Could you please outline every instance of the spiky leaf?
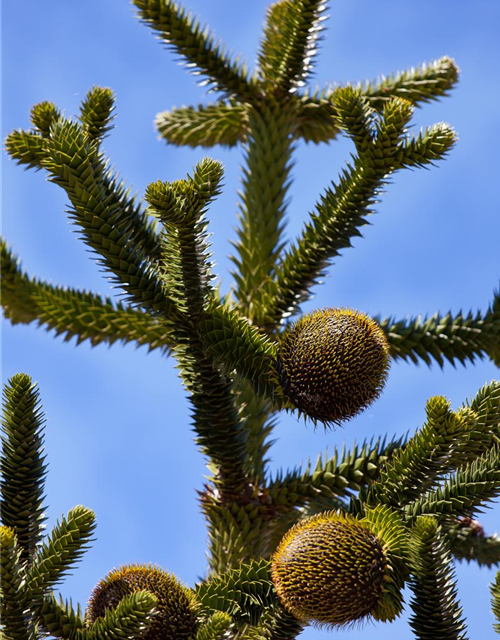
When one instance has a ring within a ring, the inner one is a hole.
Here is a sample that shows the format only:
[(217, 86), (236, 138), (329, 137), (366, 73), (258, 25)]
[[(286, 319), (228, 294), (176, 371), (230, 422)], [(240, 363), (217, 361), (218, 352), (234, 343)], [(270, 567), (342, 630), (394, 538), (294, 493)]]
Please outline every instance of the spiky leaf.
[(408, 518), (413, 519), (420, 515), (435, 515), (439, 518), (446, 518), (451, 515), (456, 517), (461, 516), (470, 517), (481, 510), (481, 506), (500, 495), (500, 448), (496, 444), (485, 454), (451, 476), (436, 490), (405, 506), (405, 511)]
[(11, 528), (16, 534), (22, 561), (30, 565), (43, 535), (44, 511), (44, 488), (46, 473), (45, 457), (43, 453), (43, 419), (38, 388), (27, 374), (17, 374), (10, 379), (4, 389), (3, 404), (4, 411), (2, 421), (2, 453), (0, 457), (1, 486), (1, 508), (3, 524)]
[(500, 634), (500, 570), (496, 576), (495, 582), (490, 586), (492, 597), (492, 609), (496, 619), (496, 623), (494, 624), (494, 628), (497, 633)]
[(232, 623), (232, 619), (230, 615), (226, 613), (217, 611), (210, 616), (207, 621), (201, 624), (200, 625), (196, 634), (195, 640), (221, 640), (227, 632)]
[(232, 147), (244, 139), (246, 132), (246, 110), (243, 104), (222, 101), (211, 105), (199, 105), (195, 107), (183, 107), (160, 113), (156, 116), (155, 124), (162, 138), (171, 144), (196, 147), (196, 146), (211, 147), (218, 145)]
[(234, 617), (238, 624), (245, 623), (255, 624), (264, 609), (276, 602), (276, 594), (270, 576), (270, 562), (262, 560), (260, 561), (254, 560), (246, 564), (242, 564), (239, 569), (234, 569), (220, 576), (197, 585), (196, 590), (197, 598), (208, 612), (222, 611)]
[(426, 517), (416, 520), (410, 540), (410, 553), (412, 574), (410, 585), (414, 595), (410, 603), (414, 613), (410, 620), (410, 624), (418, 640), (433, 640), (438, 637), (447, 640), (466, 640), (466, 628), (457, 594), (453, 568), (449, 552), (440, 534), (440, 530), (435, 519)]
[(86, 634), (82, 633), (85, 628), (85, 624), (79, 604), (75, 611), (71, 601), (64, 601), (61, 596), (58, 600), (54, 594), (49, 594), (42, 602), (38, 614), (43, 629), (52, 636), (64, 640), (83, 640)]
[(261, 74), (264, 81), (274, 88), (278, 88), (287, 91), (293, 90), (302, 84), (312, 68), (312, 61), (317, 51), (318, 37), (322, 29), (322, 23), (324, 19), (322, 15), (326, 8), (326, 0), (285, 0), (274, 4), (267, 10), (267, 22), (259, 56), (259, 65)]
[(283, 236), (288, 189), (290, 185), (291, 157), (293, 149), (293, 113), (286, 101), (272, 98), (248, 111), (247, 136), (244, 149), (245, 165), (243, 169), (243, 188), (241, 194), (239, 225), (237, 231), (238, 238), (235, 244), (237, 254), (232, 259), (238, 269), (233, 273), (236, 282), (236, 297), (243, 314), (259, 325), (265, 324), (262, 312), (263, 282), (270, 277), (283, 250)]
[(45, 137), (50, 135), (51, 126), (61, 117), (61, 113), (55, 104), (49, 101), (45, 101), (35, 105), (31, 110), (30, 120), (35, 128), (41, 135)]
[(112, 175), (105, 160), (94, 141), (75, 122), (61, 120), (53, 130), (47, 149), (47, 157), (44, 164), (54, 182), (64, 188), (73, 206), (72, 217), (82, 230), (85, 242), (101, 256), (102, 264), (115, 275), (118, 281), (135, 301), (148, 307), (173, 313), (172, 305), (157, 278), (155, 265), (148, 254), (147, 247), (153, 245), (155, 252), (159, 249), (156, 236), (145, 222), (143, 212), (137, 209), (122, 187)]
[[(296, 311), (299, 305), (309, 297), (311, 288), (325, 272), (325, 268), (341, 249), (350, 246), (352, 237), (360, 235), (359, 228), (368, 223), (366, 217), (371, 213), (371, 206), (384, 183), (388, 174), (402, 166), (403, 152), (406, 142), (405, 126), (411, 113), (411, 106), (407, 101), (394, 98), (385, 105), (383, 112), (378, 120), (371, 121), (372, 115), (364, 97), (349, 86), (335, 92), (335, 101), (338, 123), (356, 141), (358, 152), (351, 167), (349, 163), (337, 183), (323, 195), (300, 237), (286, 252), (276, 270), (276, 275), (265, 283), (267, 298), (263, 295), (266, 323), (271, 324), (278, 323), (285, 317)], [(453, 143), (455, 137), (451, 134), (448, 142)], [(450, 145), (444, 147), (447, 152)]]
[(25, 567), (21, 560), (22, 550), (17, 543), (17, 538), (14, 530), (2, 524), (0, 528), (0, 574), (1, 582), (0, 586), (1, 600), (0, 608), (3, 630), (8, 640), (36, 640), (37, 636), (36, 629), (36, 624), (27, 605), (27, 595), (25, 585)]
[(437, 484), (441, 477), (453, 468), (453, 452), (463, 436), (467, 440), (468, 422), (450, 409), (450, 402), (443, 397), (437, 396), (428, 400), (426, 408), (427, 419), (422, 429), (408, 441), (403, 449), (396, 453), (381, 474), (380, 478), (361, 495), (360, 499), (368, 504), (375, 505), (380, 503), (396, 506), (401, 506), (418, 497)]
[(28, 168), (41, 169), (42, 163), (46, 156), (45, 149), (45, 143), (44, 139), (40, 134), (21, 130), (15, 130), (6, 137), (5, 144), (6, 150), (10, 157), (18, 163), (24, 165)]
[(157, 33), (161, 39), (165, 42), (184, 58), (195, 74), (202, 73), (207, 76), (208, 82), (217, 90), (236, 95), (243, 100), (251, 100), (255, 95), (254, 83), (253, 79), (248, 79), (246, 67), (239, 62), (238, 58), (226, 53), (225, 49), (219, 40), (205, 28), (200, 25), (199, 21), (180, 6), (171, 0), (133, 0), (139, 12), (141, 19)]
[(214, 358), (216, 362), (222, 365), (225, 371), (229, 374), (233, 372), (251, 382), (256, 392), (272, 398), (279, 393), (275, 363), (276, 346), (262, 333), (258, 329), (253, 327), (241, 316), (236, 312), (214, 304), (207, 312), (200, 324), (200, 334), (206, 352)]
[(286, 611), (279, 602), (278, 602), (266, 608), (260, 617), (258, 623), (254, 625), (250, 625), (241, 636), (241, 640), (289, 640), (298, 636), (304, 627), (304, 624), (298, 620), (291, 614)]
[(81, 105), (80, 112), (80, 120), (85, 130), (92, 139), (101, 140), (109, 132), (112, 127), (113, 114), (115, 99), (112, 89), (96, 86), (87, 92), (86, 96)]
[(37, 553), (27, 574), (27, 586), (34, 601), (38, 601), (50, 589), (57, 585), (72, 567), (81, 557), (88, 547), (95, 529), (95, 514), (90, 510), (82, 506), (77, 506), (68, 512), (67, 516), (62, 518), (52, 530), (51, 534), (44, 541)]
[(117, 640), (128, 638), (132, 640), (141, 640), (145, 637), (145, 633), (150, 627), (155, 618), (155, 607), (157, 600), (153, 594), (146, 590), (140, 590), (122, 598), (116, 607), (112, 609), (107, 609), (103, 617), (98, 618), (84, 633), (82, 640)]
[(479, 522), (470, 518), (459, 518), (456, 523), (445, 530), (445, 536), (450, 548), (451, 552), (456, 559), (470, 562), (474, 562), (481, 566), (492, 567), (490, 566), (500, 565), (500, 538), (496, 533), (490, 536), (486, 535), (483, 528)]
[(367, 83), (364, 87), (360, 86), (374, 108), (381, 110), (387, 100), (394, 96), (402, 97), (416, 104), (426, 103), (447, 95), (457, 82), (459, 75), (459, 70), (453, 59), (445, 56), (437, 60), (402, 72), (394, 73), (377, 81)]
[(131, 308), (120, 302), (115, 303), (108, 297), (104, 298), (96, 294), (71, 288), (59, 287), (37, 279), (31, 278), (22, 270), (19, 262), (0, 238), (2, 282), (2, 306), (5, 316), (14, 324), (28, 324), (36, 321), (42, 326), (69, 340), (75, 337), (78, 344), (88, 339), (93, 346), (103, 343), (112, 344), (117, 341), (134, 342), (138, 345), (147, 345), (148, 349), (160, 349), (168, 353), (172, 345), (172, 328), (168, 322), (157, 316)]
[(393, 455), (403, 444), (403, 439), (397, 439), (387, 442), (380, 438), (375, 441), (364, 442), (360, 445), (355, 444), (350, 448), (343, 447), (341, 451), (334, 449), (333, 455), (320, 455), (315, 465), (309, 463), (304, 470), (299, 469), (283, 474), (279, 474), (275, 479), (268, 483), (268, 491), (276, 505), (301, 506), (308, 503), (310, 510), (318, 502), (317, 511), (323, 511), (326, 502), (335, 498), (347, 496), (353, 491), (358, 491), (364, 486), (376, 480)]
[(443, 367), (446, 359), (454, 365), (457, 361), (464, 365), (467, 361), (473, 362), (478, 358), (482, 358), (486, 355), (494, 359), (500, 344), (500, 293), (495, 290), (493, 303), (485, 313), (474, 312), (452, 314), (451, 311), (446, 314), (437, 313), (428, 317), (418, 317), (398, 321), (392, 318), (379, 319), (380, 325), (386, 334), (391, 348), (391, 354), (394, 358), (408, 360), (417, 363), (421, 360), (430, 365), (433, 360)]

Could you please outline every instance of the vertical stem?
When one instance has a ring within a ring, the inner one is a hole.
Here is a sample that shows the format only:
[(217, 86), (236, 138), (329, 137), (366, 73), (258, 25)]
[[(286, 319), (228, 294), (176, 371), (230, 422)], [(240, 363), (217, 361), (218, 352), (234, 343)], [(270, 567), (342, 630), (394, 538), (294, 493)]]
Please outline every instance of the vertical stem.
[(238, 256), (233, 259), (238, 267), (238, 273), (234, 274), (237, 284), (236, 296), (242, 312), (257, 325), (263, 316), (262, 283), (272, 275), (279, 256), (283, 248), (282, 235), (287, 202), (286, 197), (290, 183), (291, 155), (293, 148), (292, 134), (294, 121), (291, 104), (273, 97), (268, 97), (260, 105), (251, 107), (248, 128), (249, 132), (245, 150), (246, 165), (243, 169), (243, 189), (241, 196), (237, 249)]
[(257, 396), (249, 382), (245, 380), (239, 380), (234, 385), (237, 401), (240, 408), (239, 413), (246, 435), (246, 466), (248, 474), (255, 486), (263, 485), (265, 481), (266, 465), (266, 455), (272, 443), (268, 439), (274, 425), (272, 416), (273, 408), (268, 399), (261, 396)]
[[(248, 118), (248, 135), (245, 147), (245, 166), (243, 170), (243, 189), (241, 193), (237, 254), (233, 259), (237, 267), (234, 277), (236, 281), (236, 299), (241, 312), (253, 323), (261, 326), (265, 324), (267, 298), (263, 283), (272, 277), (283, 247), (282, 237), (292, 162), (294, 120), (293, 102), (288, 94), (280, 98), (267, 95), (261, 103), (250, 108)], [(267, 440), (272, 428), (271, 408), (267, 400), (256, 397), (250, 386), (242, 380), (234, 384), (235, 398), (240, 407), (239, 417), (245, 436), (245, 461), (244, 468), (250, 482), (251, 494), (236, 494), (232, 499), (220, 500), (208, 494), (204, 495), (204, 510), (209, 521), (210, 563), (212, 571), (217, 574), (253, 557), (268, 555), (269, 539), (275, 514), (273, 505), (266, 500), (265, 481), (266, 453), (269, 447)]]
[(196, 435), (196, 441), (202, 451), (210, 460), (210, 464), (214, 472), (213, 480), (217, 498), (223, 501), (233, 496), (247, 493), (249, 482), (244, 468), (246, 455), (245, 436), (233, 399), (231, 384), (214, 366), (210, 358), (205, 355), (199, 339), (193, 331), (183, 331), (177, 330), (178, 344), (175, 354), (181, 366), (181, 374), (185, 385), (191, 395), (190, 400), (193, 407), (193, 424)]

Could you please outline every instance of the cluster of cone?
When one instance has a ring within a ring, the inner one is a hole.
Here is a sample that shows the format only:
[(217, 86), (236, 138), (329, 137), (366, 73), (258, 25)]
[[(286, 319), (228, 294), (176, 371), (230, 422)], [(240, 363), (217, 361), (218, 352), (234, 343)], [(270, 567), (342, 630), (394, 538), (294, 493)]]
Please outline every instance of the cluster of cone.
[[(302, 622), (339, 627), (361, 621), (369, 616), (379, 620), (392, 620), (400, 611), (398, 597), (394, 598), (387, 586), (394, 585), (395, 564), (389, 536), (369, 521), (338, 512), (326, 512), (303, 520), (290, 529), (284, 537), (272, 557), (271, 576), (281, 603), (286, 610)], [(144, 636), (144, 640), (188, 640), (196, 635), (198, 607), (193, 591), (185, 587), (173, 576), (154, 566), (129, 565), (112, 571), (96, 586), (89, 600), (85, 621), (91, 624), (117, 606), (124, 597), (142, 589), (150, 592), (157, 598), (156, 613)]]
[[(283, 607), (301, 621), (338, 626), (350, 624), (371, 615), (380, 620), (393, 618), (397, 611), (387, 605), (385, 584), (392, 581), (393, 568), (389, 544), (382, 534), (367, 521), (336, 512), (327, 512), (303, 520), (290, 529), (281, 541), (272, 558), (272, 579)], [(354, 416), (372, 403), (380, 394), (386, 379), (389, 366), (389, 346), (384, 333), (372, 319), (356, 311), (327, 308), (302, 317), (285, 332), (280, 342), (277, 363), (280, 382), (286, 396), (304, 415), (327, 424), (337, 424)], [(145, 636), (145, 640), (187, 640), (195, 634), (197, 624), (196, 605), (192, 591), (181, 585), (177, 579), (164, 571), (150, 566), (130, 565), (113, 571), (97, 585), (90, 598), (86, 616), (89, 623), (104, 615), (107, 609), (116, 607), (123, 597), (139, 590), (147, 590), (157, 597), (157, 613)]]
[[(341, 513), (326, 512), (301, 521), (285, 534), (272, 559), (272, 578), (283, 606), (300, 621), (337, 626), (343, 626), (363, 619), (370, 615), (380, 620), (393, 619), (398, 607), (389, 605), (385, 586), (393, 572), (390, 545), (370, 523)], [(278, 351), (277, 366), (280, 383), (285, 395), (299, 411), (315, 421), (320, 421), (327, 425), (338, 424), (355, 416), (377, 399), (385, 385), (390, 363), (390, 348), (385, 334), (376, 322), (360, 312), (347, 309), (327, 308), (303, 316), (283, 334)]]

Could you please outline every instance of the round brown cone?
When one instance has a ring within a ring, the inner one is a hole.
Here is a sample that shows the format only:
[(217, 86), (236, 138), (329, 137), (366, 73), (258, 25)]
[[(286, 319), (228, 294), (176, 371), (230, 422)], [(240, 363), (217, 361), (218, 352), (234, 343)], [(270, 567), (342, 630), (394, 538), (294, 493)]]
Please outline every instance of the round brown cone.
[(90, 624), (100, 617), (104, 616), (107, 609), (115, 608), (124, 597), (140, 590), (147, 590), (157, 598), (156, 613), (144, 636), (143, 640), (186, 640), (195, 634), (197, 624), (196, 609), (193, 597), (189, 591), (172, 575), (158, 568), (144, 565), (128, 565), (112, 571), (100, 581), (91, 594), (86, 612), (86, 621)]
[(284, 333), (278, 350), (277, 367), (280, 383), (285, 394), (298, 409), (310, 418), (329, 424), (336, 424), (353, 417), (373, 402), (380, 394), (385, 383), (389, 367), (389, 346), (385, 335), (377, 323), (365, 315), (353, 310), (327, 308), (302, 317)]
[(272, 558), (272, 578), (282, 605), (293, 615), (301, 621), (340, 626), (360, 621), (375, 610), (381, 599), (386, 563), (383, 545), (365, 524), (350, 516), (329, 512), (306, 519), (292, 527), (283, 538)]

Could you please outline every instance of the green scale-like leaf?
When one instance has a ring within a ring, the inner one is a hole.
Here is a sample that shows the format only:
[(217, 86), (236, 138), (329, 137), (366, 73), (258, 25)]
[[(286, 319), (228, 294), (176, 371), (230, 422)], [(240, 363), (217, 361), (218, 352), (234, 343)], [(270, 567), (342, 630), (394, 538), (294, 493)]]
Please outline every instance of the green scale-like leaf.
[(485, 535), (484, 530), (478, 522), (469, 518), (461, 518), (444, 532), (451, 551), (454, 557), (459, 560), (464, 560), (468, 562), (475, 562), (480, 566), (490, 567), (496, 565), (500, 565), (500, 537), (496, 534), (489, 536)]
[(336, 113), (335, 108), (331, 100), (326, 96), (326, 90), (321, 91), (317, 90), (309, 91), (306, 89), (298, 98), (297, 114), (296, 118), (296, 138), (317, 144), (323, 142), (327, 143), (336, 138), (340, 132), (336, 118)]
[(154, 595), (142, 589), (122, 598), (116, 607), (106, 610), (104, 617), (98, 618), (87, 631), (83, 640), (100, 640), (104, 638), (111, 640), (120, 640), (127, 637), (133, 640), (139, 640), (143, 638), (149, 623), (153, 618), (156, 599)]
[[(115, 98), (110, 90), (95, 86), (87, 94), (82, 104), (80, 116), (82, 123), (81, 133), (89, 143), (94, 142), (92, 149), (97, 166), (94, 177), (98, 180), (101, 193), (108, 206), (113, 205), (116, 225), (128, 231), (130, 238), (139, 244), (148, 256), (152, 258), (159, 255), (159, 245), (154, 225), (150, 218), (146, 217), (140, 205), (130, 195), (129, 191), (108, 166), (107, 160), (98, 150), (97, 144), (99, 140), (93, 138), (88, 129), (93, 127), (94, 136), (109, 130), (109, 122)], [(19, 130), (8, 135), (6, 139), (6, 149), (10, 156), (19, 163), (34, 168), (47, 168), (47, 161), (50, 165), (51, 137), (69, 120), (64, 120), (55, 106), (48, 101), (33, 106), (31, 118), (38, 130), (32, 132)], [(100, 112), (99, 119), (92, 110), (99, 106)], [(71, 123), (75, 128), (75, 136), (78, 130), (78, 125)], [(83, 140), (79, 140), (80, 146), (84, 146)], [(93, 125), (92, 117), (98, 118)], [(70, 161), (71, 157), (67, 155), (66, 160)], [(109, 110), (108, 117), (104, 114)], [(72, 141), (67, 140), (69, 146)]]
[(114, 96), (112, 90), (108, 88), (95, 87), (88, 92), (85, 99), (82, 103), (80, 111), (80, 120), (85, 130), (92, 139), (100, 140), (112, 129), (112, 125), (114, 105)]
[(2, 510), (2, 600), (2, 621), (6, 638), (10, 640), (36, 640), (40, 608), (44, 597), (50, 589), (54, 587), (80, 557), (90, 541), (95, 526), (93, 513), (83, 507), (76, 507), (53, 530), (50, 536), (42, 542), (43, 516), (42, 508), (44, 483), (46, 471), (43, 454), (42, 418), (38, 389), (26, 374), (18, 374), (11, 379), (5, 387), (1, 466)]
[[(122, 189), (110, 176), (107, 165), (96, 145), (78, 125), (70, 121), (63, 121), (54, 126), (47, 150), (47, 157), (43, 164), (51, 176), (51, 180), (65, 189), (74, 208), (71, 214), (75, 222), (81, 227), (85, 242), (101, 255), (103, 264), (113, 273), (135, 302), (154, 309), (173, 313), (172, 305), (157, 279), (155, 266), (146, 253), (134, 226), (133, 210), (124, 206)], [(141, 228), (141, 236), (146, 232)]]
[(78, 343), (88, 339), (93, 346), (103, 343), (112, 344), (117, 341), (134, 342), (138, 345), (147, 345), (149, 349), (161, 349), (167, 353), (172, 345), (172, 327), (160, 317), (128, 307), (119, 302), (114, 304), (110, 298), (104, 298), (96, 294), (70, 288), (58, 287), (30, 277), (21, 270), (19, 262), (0, 239), (1, 249), (2, 292), (2, 305), (5, 316), (14, 324), (28, 324), (35, 321), (49, 330), (53, 329), (57, 335), (63, 335), (65, 340), (75, 337)]
[[(50, 136), (52, 124), (61, 118), (61, 113), (54, 103), (49, 101), (45, 101), (35, 105), (31, 110), (30, 118), (33, 125), (37, 131), (42, 137), (46, 137)], [(112, 93), (109, 94), (112, 100)]]
[(299, 469), (280, 476), (268, 484), (269, 493), (276, 505), (293, 507), (307, 504), (311, 505), (318, 501), (324, 506), (324, 502), (339, 497), (348, 497), (352, 491), (357, 491), (376, 480), (381, 474), (393, 455), (402, 445), (401, 439), (391, 441), (386, 444), (385, 439), (379, 439), (374, 442), (365, 442), (360, 445), (354, 445), (349, 451), (344, 447), (340, 453), (336, 448), (332, 456), (327, 456), (320, 455), (314, 468), (309, 464), (304, 471)]
[(2, 422), (2, 453), (0, 459), (1, 514), (3, 524), (11, 528), (16, 534), (22, 561), (30, 565), (42, 538), (44, 519), (44, 487), (46, 472), (45, 456), (43, 454), (43, 415), (41, 411), (38, 388), (27, 375), (19, 374), (12, 377), (5, 386), (3, 399), (4, 411)]
[(213, 306), (204, 317), (200, 325), (200, 331), (206, 352), (214, 358), (216, 362), (221, 364), (229, 375), (234, 370), (237, 377), (242, 377), (251, 382), (256, 392), (272, 398), (280, 394), (275, 365), (276, 345), (269, 340), (266, 335), (250, 325), (247, 320), (237, 313), (221, 306), (217, 307)]
[(260, 71), (263, 81), (273, 87), (286, 91), (292, 90), (302, 83), (312, 68), (312, 60), (317, 50), (317, 44), (318, 36), (321, 31), (322, 14), (327, 6), (325, 0), (283, 0), (271, 6), (267, 12), (267, 22), (264, 32), (264, 36), (259, 55), (259, 63)]
[(200, 319), (210, 301), (217, 296), (211, 284), (210, 255), (204, 216), (205, 208), (218, 193), (218, 186), (222, 177), (222, 168), (220, 164), (207, 158), (196, 166), (193, 177), (173, 183), (156, 182), (150, 185), (146, 195), (152, 214), (159, 217), (164, 227), (162, 238), (162, 263), (160, 272), (168, 290), (175, 296), (177, 308), (183, 313), (182, 321), (176, 324), (174, 336), (175, 343), (174, 352), (179, 364), (180, 372), (194, 408), (193, 421), (198, 443), (205, 454), (211, 458), (214, 474), (214, 479), (224, 493), (236, 494), (248, 484), (243, 471), (243, 463), (245, 456), (245, 443), (232, 392), (231, 381), (223, 377), (205, 351), (198, 329)]
[(81, 557), (88, 547), (95, 529), (95, 516), (92, 511), (82, 506), (77, 506), (68, 512), (67, 516), (62, 518), (53, 529), (50, 535), (43, 543), (39, 549), (27, 574), (27, 584), (31, 597), (37, 601), (52, 588), (57, 585), (75, 563), (79, 561)]
[[(500, 430), (500, 383), (493, 382), (479, 390), (475, 398), (454, 412), (450, 410), (450, 403), (443, 397), (431, 398), (427, 404), (427, 421), (421, 430), (405, 444), (404, 448), (395, 452), (378, 479), (373, 484), (362, 491), (359, 500), (373, 505), (381, 503), (403, 508), (408, 501), (417, 500), (415, 504), (422, 505), (426, 502), (425, 492), (436, 489), (436, 493), (430, 493), (433, 501), (442, 489), (436, 488), (444, 475), (456, 469), (460, 472), (455, 477), (458, 483), (453, 491), (467, 491), (462, 481), (472, 473), (470, 464), (475, 464), (473, 476), (483, 473), (491, 477), (493, 485), (485, 484), (484, 488), (488, 491), (495, 487), (495, 470), (493, 465), (488, 472), (488, 456), (495, 456), (495, 434)], [(454, 513), (451, 503), (446, 508), (447, 513)], [(422, 511), (422, 513), (436, 513), (435, 504), (431, 511)], [(459, 510), (456, 515), (468, 515)], [(481, 484), (476, 489), (480, 495)], [(477, 462), (483, 455), (483, 463)], [(411, 510), (414, 515), (420, 512)]]
[(148, 186), (146, 198), (150, 205), (149, 212), (160, 218), (164, 228), (162, 239), (162, 263), (160, 269), (171, 295), (175, 298), (177, 307), (191, 320), (199, 318), (209, 301), (216, 295), (211, 283), (211, 255), (204, 209), (219, 193), (219, 185), (223, 175), (222, 164), (207, 158), (196, 166), (192, 178), (172, 183), (157, 182)]
[(25, 585), (25, 565), (21, 560), (22, 551), (17, 542), (17, 536), (12, 528), (5, 526), (0, 526), (0, 591), (1, 595), (0, 602), (0, 609), (3, 632), (7, 640), (37, 640), (36, 625), (27, 608), (27, 595)]
[(454, 365), (458, 360), (463, 365), (468, 360), (472, 362), (477, 358), (482, 358), (486, 355), (499, 362), (497, 353), (500, 348), (500, 294), (495, 291), (493, 304), (484, 314), (470, 311), (466, 314), (459, 313), (454, 315), (450, 312), (444, 315), (437, 313), (427, 318), (420, 317), (397, 321), (390, 318), (377, 321), (385, 332), (391, 348), (391, 355), (396, 359), (400, 358), (417, 363), (422, 360), (429, 366), (434, 359), (442, 368), (446, 359)]
[(467, 417), (450, 411), (450, 402), (440, 396), (429, 399), (426, 406), (427, 420), (423, 427), (405, 446), (403, 450), (397, 451), (376, 482), (360, 495), (360, 500), (370, 505), (383, 504), (394, 506), (403, 506), (409, 501), (416, 499), (439, 482), (440, 478), (454, 467), (454, 451), (468, 427)]
[(290, 183), (291, 159), (293, 148), (293, 114), (285, 100), (269, 99), (248, 111), (248, 134), (245, 144), (245, 163), (243, 174), (239, 222), (237, 231), (238, 239), (235, 244), (237, 255), (232, 259), (238, 269), (233, 274), (236, 281), (236, 297), (243, 314), (259, 325), (263, 322), (261, 310), (262, 283), (271, 276), (284, 245), (282, 237), (287, 194)]
[(202, 506), (208, 521), (209, 545), (209, 563), (212, 574), (217, 575), (238, 567), (243, 563), (249, 562), (256, 558), (269, 558), (274, 548), (273, 543), (275, 539), (276, 508), (266, 502), (267, 492), (259, 492), (260, 488), (256, 486), (253, 493), (247, 492), (241, 496), (230, 496), (225, 499), (222, 504), (209, 494), (202, 494)]
[(241, 635), (242, 640), (289, 640), (299, 635), (304, 627), (303, 623), (299, 622), (296, 618), (285, 610), (279, 602), (266, 608), (256, 625), (249, 626), (245, 632)]
[(373, 614), (376, 620), (392, 620), (403, 611), (403, 590), (408, 573), (406, 560), (408, 552), (408, 534), (400, 513), (383, 505), (379, 505), (373, 508), (366, 508), (363, 521), (369, 524), (370, 529), (384, 545), (386, 557), (386, 578), (382, 586), (382, 592), (380, 600)]
[(168, 143), (177, 145), (211, 147), (219, 144), (231, 147), (244, 140), (246, 132), (246, 123), (247, 119), (245, 106), (234, 102), (222, 101), (208, 106), (200, 105), (193, 107), (184, 107), (163, 112), (157, 115), (155, 123), (159, 133)]
[[(394, 99), (385, 104), (383, 115), (376, 121), (373, 111), (364, 97), (348, 86), (336, 91), (335, 104), (338, 122), (353, 139), (357, 146), (358, 154), (343, 173), (337, 185), (325, 192), (300, 237), (287, 251), (277, 267), (275, 277), (266, 283), (265, 314), (267, 324), (275, 324), (297, 309), (299, 304), (310, 296), (310, 290), (324, 274), (326, 267), (340, 250), (351, 245), (351, 238), (360, 235), (359, 228), (366, 224), (373, 204), (389, 173), (405, 165), (409, 165), (415, 155), (421, 156), (428, 152), (416, 141), (416, 150), (411, 157), (406, 150), (408, 144), (405, 134), (405, 127), (411, 114), (410, 104), (406, 101)], [(425, 148), (429, 147), (429, 137), (434, 141), (428, 162), (435, 159), (438, 148), (442, 157), (454, 143), (456, 134), (449, 128), (442, 126), (437, 129), (427, 130)]]
[(271, 579), (269, 561), (254, 560), (220, 576), (197, 585), (196, 592), (197, 598), (208, 612), (222, 611), (234, 617), (238, 624), (246, 623), (255, 624), (258, 620), (264, 608), (271, 606), (277, 601), (275, 589)]
[(221, 640), (226, 634), (232, 623), (232, 619), (230, 615), (226, 613), (217, 611), (210, 616), (207, 621), (201, 624), (198, 629), (195, 640)]
[(212, 480), (216, 482), (224, 495), (237, 495), (248, 486), (248, 480), (244, 472), (244, 467), (246, 454), (245, 437), (234, 401), (231, 382), (223, 376), (215, 366), (212, 359), (206, 355), (201, 340), (192, 327), (187, 326), (176, 330), (176, 344), (174, 352), (178, 361), (182, 379), (186, 388), (190, 394), (190, 398), (193, 408), (193, 424), (196, 435), (196, 441), (203, 453), (211, 459), (210, 469), (213, 473)]
[(440, 529), (434, 519), (427, 517), (417, 520), (410, 539), (410, 553), (412, 574), (410, 585), (414, 594), (410, 604), (413, 610), (413, 615), (410, 619), (410, 625), (418, 640), (434, 640), (438, 638), (445, 640), (467, 640), (465, 623), (460, 605), (458, 600), (453, 568), (449, 552), (443, 539), (440, 534)]
[(170, 46), (180, 55), (184, 58), (195, 74), (204, 73), (207, 77), (209, 82), (216, 89), (230, 94), (234, 94), (243, 99), (252, 99), (255, 94), (254, 80), (247, 78), (246, 67), (232, 56), (227, 54), (221, 43), (205, 28), (201, 27), (199, 21), (174, 2), (170, 0), (134, 0), (135, 5), (139, 11), (139, 16), (149, 26)]
[(155, 613), (156, 597), (147, 591), (137, 591), (130, 595), (123, 597), (115, 607), (108, 608), (103, 617), (98, 618), (93, 624), (84, 626), (79, 610), (75, 612), (72, 607), (71, 603), (56, 600), (53, 596), (45, 599), (40, 609), (40, 618), (44, 629), (52, 636), (65, 640), (142, 640)]
[(482, 506), (500, 495), (500, 447), (496, 444), (490, 451), (451, 476), (437, 489), (407, 505), (404, 509), (409, 519), (413, 519), (420, 515), (433, 515), (445, 519), (449, 516), (463, 516), (470, 517), (481, 510)]
[(456, 449), (455, 464), (457, 469), (463, 468), (478, 457), (489, 452), (494, 443), (499, 442), (500, 434), (500, 381), (492, 381), (481, 388), (473, 399), (467, 401), (463, 407), (463, 416), (470, 409), (472, 420), (468, 422), (466, 435)]
[(293, 0), (278, 0), (270, 5), (266, 10), (266, 20), (258, 58), (259, 74), (262, 81), (267, 81), (270, 86), (275, 84), (279, 81), (281, 68), (280, 67), (283, 57), (283, 53), (287, 46), (286, 38), (290, 35), (290, 22), (293, 20), (294, 4)]
[(239, 416), (246, 439), (246, 459), (245, 464), (248, 475), (255, 486), (260, 486), (264, 481), (269, 460), (268, 453), (273, 443), (270, 437), (277, 420), (275, 404), (262, 395), (257, 395), (251, 383), (244, 379), (234, 380), (233, 389), (236, 405), (239, 410)]
[[(371, 107), (381, 112), (386, 102), (394, 97), (400, 97), (410, 101), (416, 106), (447, 95), (456, 83), (458, 79), (458, 70), (454, 62), (449, 57), (444, 57), (429, 64), (385, 77), (381, 80), (358, 85), (358, 89), (367, 99)], [(331, 141), (336, 137), (339, 131), (336, 116), (335, 102), (337, 89), (333, 91), (327, 88), (322, 90), (305, 90), (300, 97), (298, 136), (308, 142), (318, 143)], [(429, 149), (423, 157), (428, 158)], [(432, 126), (429, 131), (433, 130)]]
[(455, 63), (451, 58), (445, 56), (437, 60), (402, 72), (394, 73), (377, 81), (367, 83), (363, 86), (358, 86), (370, 100), (371, 105), (377, 110), (381, 110), (388, 99), (394, 96), (406, 99), (417, 105), (435, 100), (447, 95), (458, 81), (459, 71)]
[(60, 596), (59, 601), (52, 593), (49, 596), (44, 599), (40, 607), (39, 613), (39, 617), (44, 630), (52, 636), (65, 640), (83, 640), (85, 633), (85, 624), (79, 604), (75, 612), (71, 602), (65, 602)]
[(360, 446), (355, 445), (349, 451), (344, 448), (340, 452), (335, 449), (332, 456), (319, 456), (315, 468), (310, 463), (305, 470), (297, 469), (285, 474), (281, 473), (267, 483), (266, 492), (275, 513), (273, 520), (267, 527), (266, 531), (268, 540), (266, 557), (270, 557), (280, 540), (291, 527), (305, 517), (314, 515), (324, 511), (340, 508), (347, 511), (346, 498), (366, 484), (372, 482), (377, 478), (394, 451), (401, 447), (401, 439), (386, 443), (383, 439), (375, 442), (364, 443)]
[(210, 460), (209, 467), (213, 473), (212, 479), (218, 486), (224, 500), (231, 500), (246, 490), (248, 483), (244, 470), (246, 455), (246, 440), (233, 398), (231, 382), (224, 377), (214, 366), (212, 359), (206, 356), (199, 338), (190, 332), (183, 336), (178, 330), (178, 342), (175, 351), (180, 366), (182, 378), (187, 389), (190, 393), (190, 400), (193, 407), (193, 426), (196, 433), (196, 440), (202, 451)]
[(496, 576), (494, 583), (490, 586), (492, 597), (492, 608), (496, 621), (493, 626), (496, 632), (500, 635), (500, 570)]
[(25, 165), (28, 168), (40, 169), (42, 162), (46, 156), (45, 149), (45, 142), (43, 137), (37, 133), (20, 130), (15, 130), (8, 135), (5, 142), (6, 152), (19, 164)]

